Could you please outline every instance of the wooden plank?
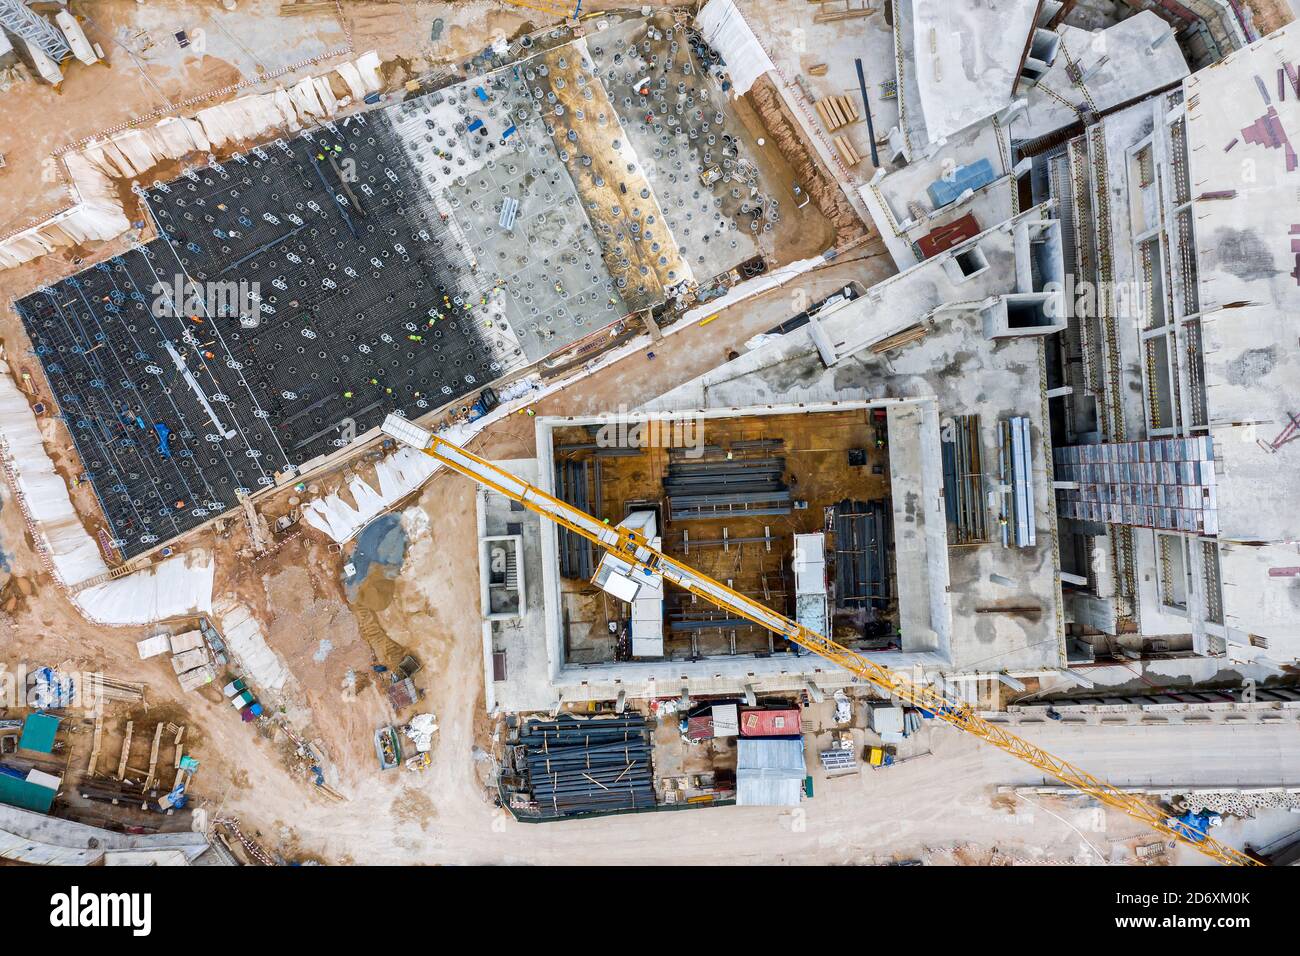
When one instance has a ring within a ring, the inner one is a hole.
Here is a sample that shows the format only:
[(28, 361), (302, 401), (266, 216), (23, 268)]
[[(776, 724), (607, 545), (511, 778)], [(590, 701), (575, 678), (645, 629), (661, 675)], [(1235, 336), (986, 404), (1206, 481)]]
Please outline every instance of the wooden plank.
[(919, 323), (883, 339), (869, 346), (870, 351), (877, 354), (920, 340), (928, 334), (928, 329)]
[(834, 137), (835, 144), (848, 165), (853, 166), (861, 161), (861, 157), (856, 151), (851, 142), (846, 136), (839, 135)]
[(156, 725), (154, 737), (152, 744), (149, 767), (144, 784), (144, 789), (147, 790), (151, 788), (155, 781), (158, 760), (162, 736), (164, 729), (164, 725), (160, 723)]
[(846, 120), (843, 115), (836, 97), (829, 97), (825, 101), (828, 110), (834, 121), (833, 129), (837, 129), (845, 124)]
[(126, 726), (125, 734), (117, 774), (117, 779), (123, 780), (127, 769), (127, 764), (129, 756), (133, 733), (133, 721), (128, 720)]
[(89, 760), (87, 771), (87, 775), (91, 777), (95, 776), (97, 771), (97, 764), (100, 752), (102, 740), (103, 722), (102, 716), (96, 716), (94, 724), (92, 751)]

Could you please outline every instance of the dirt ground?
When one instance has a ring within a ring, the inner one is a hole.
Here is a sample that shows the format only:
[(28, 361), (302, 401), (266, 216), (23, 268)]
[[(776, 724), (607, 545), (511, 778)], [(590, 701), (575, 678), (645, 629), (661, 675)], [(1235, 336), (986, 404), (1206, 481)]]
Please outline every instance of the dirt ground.
[(1291, 5), (1287, 0), (1244, 0), (1244, 5), (1252, 11), (1256, 29), (1260, 36), (1266, 35), (1285, 25), (1295, 19), (1295, 14)]

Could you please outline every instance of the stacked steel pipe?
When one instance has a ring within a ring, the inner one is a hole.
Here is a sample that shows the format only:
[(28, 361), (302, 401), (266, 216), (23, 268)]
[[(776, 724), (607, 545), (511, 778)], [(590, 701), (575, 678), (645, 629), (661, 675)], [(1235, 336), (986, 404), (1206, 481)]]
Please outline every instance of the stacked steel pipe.
[(567, 717), (554, 721), (529, 720), (520, 735), (520, 742), (526, 749), (526, 761), (530, 788), (539, 811), (546, 815), (565, 816), (615, 810), (654, 807), (655, 799), (652, 778), (650, 749), (644, 718), (640, 715), (627, 715), (616, 718), (585, 720)]

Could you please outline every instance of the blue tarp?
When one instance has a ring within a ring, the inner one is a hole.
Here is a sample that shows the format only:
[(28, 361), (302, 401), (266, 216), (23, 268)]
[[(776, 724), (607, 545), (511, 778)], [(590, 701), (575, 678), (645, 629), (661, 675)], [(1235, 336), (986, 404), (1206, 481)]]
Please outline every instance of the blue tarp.
[(934, 182), (926, 189), (934, 209), (939, 209), (953, 202), (967, 189), (976, 190), (992, 182), (996, 177), (992, 166), (988, 159), (980, 159), (974, 163), (957, 167), (951, 175)]

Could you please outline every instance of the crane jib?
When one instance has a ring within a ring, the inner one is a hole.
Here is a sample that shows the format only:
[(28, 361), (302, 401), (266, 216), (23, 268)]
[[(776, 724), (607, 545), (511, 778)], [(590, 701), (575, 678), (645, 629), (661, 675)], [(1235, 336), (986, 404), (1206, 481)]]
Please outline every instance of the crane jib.
[(387, 434), (437, 459), (461, 474), (520, 503), (536, 513), (569, 528), (609, 552), (710, 601), (725, 611), (737, 614), (846, 669), (855, 676), (922, 710), (925, 715), (940, 719), (987, 742), (1092, 797), (1225, 864), (1257, 866), (1263, 862), (1218, 841), (1179, 819), (1173, 827), (1161, 810), (1134, 794), (1126, 793), (978, 716), (964, 701), (955, 700), (859, 654), (649, 547), (633, 532), (610, 525), (528, 484), (519, 478), (393, 413), (389, 415), (381, 429)]

